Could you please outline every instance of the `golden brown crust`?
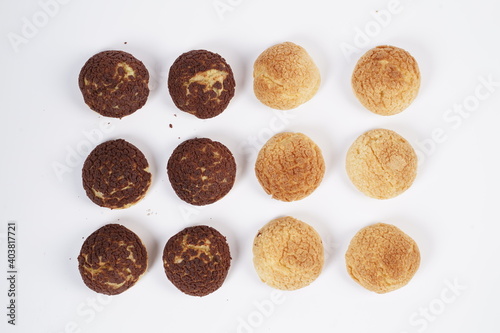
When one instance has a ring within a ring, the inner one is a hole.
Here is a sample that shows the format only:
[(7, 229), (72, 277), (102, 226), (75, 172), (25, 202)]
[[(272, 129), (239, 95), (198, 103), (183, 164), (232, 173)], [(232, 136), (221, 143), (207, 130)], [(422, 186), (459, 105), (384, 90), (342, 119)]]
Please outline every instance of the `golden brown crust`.
[(391, 46), (379, 46), (370, 50), (363, 55), (356, 64), (352, 77), (352, 88), (359, 101), (369, 110), (377, 114), (384, 115), (393, 115), (399, 113), (408, 107), (416, 97), (418, 93), (420, 85), (420, 72), (416, 61), (406, 50)]
[(271, 221), (260, 229), (254, 240), (253, 251), (254, 259), (253, 257), (254, 266), (261, 280), (265, 283), (274, 288), (284, 290), (294, 290), (305, 287), (314, 281), (320, 274), (322, 270), (324, 262), (324, 252), (322, 242), (318, 233), (309, 225), (292, 217), (283, 217)]
[(386, 293), (400, 288), (406, 285), (412, 278), (415, 274), (420, 264), (420, 254), (419, 249), (415, 241), (398, 228), (392, 225), (382, 223), (378, 223), (362, 229), (355, 235), (351, 241), (345, 256), (347, 271), (354, 280), (366, 289), (379, 293)]
[(291, 42), (286, 42), (272, 46), (259, 55), (254, 64), (254, 92), (257, 98), (264, 104), (274, 109), (287, 110), (295, 108), (308, 101), (315, 95), (319, 88), (321, 80), (319, 70), (310, 56), (305, 49)]
[(388, 199), (396, 196), (407, 190), (412, 184), (416, 176), (417, 170), (417, 157), (415, 152), (411, 145), (405, 139), (395, 132), (387, 129), (376, 129), (367, 132), (358, 137), (348, 150), (346, 161), (346, 171), (353, 184), (362, 192), (368, 196), (378, 199)]
[(312, 193), (320, 184), (323, 178), (325, 171), (325, 163), (320, 148), (308, 137), (301, 133), (284, 132), (275, 135), (263, 146), (258, 155), (255, 166), (255, 172), (259, 182), (267, 193), (271, 195), (275, 199), (288, 202), (303, 199)]

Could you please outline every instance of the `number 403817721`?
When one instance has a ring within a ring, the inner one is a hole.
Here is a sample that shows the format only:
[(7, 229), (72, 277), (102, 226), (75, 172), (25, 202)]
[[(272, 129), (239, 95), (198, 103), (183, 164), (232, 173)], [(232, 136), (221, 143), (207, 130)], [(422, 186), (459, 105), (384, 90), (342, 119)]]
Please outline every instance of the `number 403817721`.
[(16, 267), (16, 223), (14, 222), (9, 222), (8, 225), (7, 236), (7, 240), (8, 266), (10, 270), (14, 270)]

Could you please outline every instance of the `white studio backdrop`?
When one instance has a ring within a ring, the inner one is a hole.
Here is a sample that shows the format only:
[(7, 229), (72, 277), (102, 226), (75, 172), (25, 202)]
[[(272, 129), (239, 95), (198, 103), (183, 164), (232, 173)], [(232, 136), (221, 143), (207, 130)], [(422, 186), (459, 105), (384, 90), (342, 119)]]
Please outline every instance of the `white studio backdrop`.
[[(2, 93), (0, 205), (0, 299), (0, 332), (39, 332), (43, 333), (165, 331), (248, 332), (497, 332), (500, 290), (498, 201), (499, 171), (500, 42), (499, 1), (376, 0), (352, 2), (232, 0), (161, 1), (1, 0), (0, 5), (0, 53), (2, 57)], [(291, 215), (313, 226), (323, 239), (327, 259), (322, 274), (308, 287), (292, 292), (275, 291), (260, 281), (252, 265), (252, 241), (259, 228), (275, 217)], [(363, 289), (351, 279), (345, 268), (344, 254), (351, 238), (361, 228), (376, 222), (392, 223), (416, 240), (422, 255), (421, 266), (409, 285), (383, 296)], [(420, 164), (414, 185), (400, 197), (382, 201), (366, 197), (355, 189), (345, 173), (345, 155), (350, 145), (361, 133), (374, 128), (391, 128), (406, 138), (418, 152)], [(81, 184), (81, 167), (89, 151), (101, 142), (122, 137), (140, 148), (152, 166), (153, 184), (143, 201), (126, 210), (110, 210), (96, 206), (87, 198)], [(270, 136), (281, 131), (299, 131), (311, 137), (323, 151), (327, 170), (321, 186), (306, 199), (287, 204), (267, 197), (257, 181), (253, 169), (257, 152)], [(107, 223), (121, 223), (137, 233), (144, 241), (150, 257), (149, 271), (134, 287), (120, 295), (109, 297), (95, 293), (84, 285), (78, 271), (77, 257), (85, 237)], [(167, 239), (185, 227), (199, 224), (211, 225), (227, 237), (233, 259), (225, 284), (212, 295), (200, 298), (183, 295), (166, 278), (160, 256)], [(382, 117), (363, 109), (350, 89), (350, 77), (357, 60), (366, 50), (385, 43), (407, 49), (418, 61), (422, 77), (419, 95), (409, 108), (396, 116)], [(144, 62), (150, 73), (151, 94), (144, 108), (120, 120), (100, 116), (85, 105), (77, 84), (78, 73), (89, 56), (108, 49), (124, 50)], [(168, 181), (165, 164), (177, 144), (194, 137), (207, 137), (224, 143), (234, 154), (238, 168), (235, 186), (225, 198), (214, 204), (201, 207), (190, 206), (177, 198)], [(222, 55), (232, 67), (236, 80), (236, 93), (228, 108), (217, 118), (200, 120), (175, 108), (166, 85), (169, 67), (182, 52), (204, 48)], [(273, 110), (258, 102), (252, 91), (252, 67), (255, 59), (266, 47), (289, 40), (306, 48), (320, 69), (323, 81), (316, 97), (298, 108), (287, 112)], [(10, 283), (8, 262), (9, 223), (16, 223), (16, 326), (9, 324)]]

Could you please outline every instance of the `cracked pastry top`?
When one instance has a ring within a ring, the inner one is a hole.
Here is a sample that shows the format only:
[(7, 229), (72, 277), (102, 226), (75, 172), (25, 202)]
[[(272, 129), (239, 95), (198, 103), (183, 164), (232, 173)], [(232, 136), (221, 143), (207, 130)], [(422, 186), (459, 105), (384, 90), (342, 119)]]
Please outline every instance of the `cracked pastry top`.
[(231, 260), (230, 250), (225, 237), (212, 227), (201, 225), (186, 228), (170, 238), (165, 246), (163, 254), (163, 263), (165, 272), (167, 277), (178, 289), (186, 294), (194, 296), (205, 296), (215, 291), (221, 287), (227, 276)]
[(321, 80), (319, 70), (313, 60), (304, 48), (291, 42), (286, 42), (272, 46), (259, 55), (254, 64), (253, 76), (254, 80), (253, 84), (255, 96), (264, 104), (274, 109), (285, 110), (296, 108), (309, 100), (315, 95), (319, 88)]
[(262, 281), (273, 288), (284, 290), (294, 290), (302, 288), (312, 283), (321, 273), (324, 263), (324, 251), (322, 241), (315, 229), (306, 223), (289, 216), (272, 220), (260, 229), (254, 240), (253, 249), (253, 259), (255, 270)]
[(358, 284), (371, 291), (378, 293), (386, 293), (400, 288), (404, 286), (412, 279), (419, 267), (420, 263), (420, 251), (415, 241), (401, 230), (393, 225), (381, 223), (378, 223), (362, 229), (354, 236), (350, 243), (347, 251), (345, 255), (346, 267), (349, 274)]
[(204, 50), (192, 50), (179, 56), (172, 65), (169, 72), (168, 81), (168, 87), (170, 95), (175, 105), (181, 110), (191, 114), (201, 119), (205, 119), (215, 117), (224, 111), (233, 97), (235, 92), (235, 81), (231, 67), (227, 63), (219, 54)]
[(199, 206), (213, 203), (224, 197), (231, 189), (234, 183), (236, 175), (236, 162), (230, 150), (222, 143), (205, 138), (197, 138), (188, 140), (176, 147), (169, 159), (167, 165), (167, 173), (172, 187), (179, 198), (188, 203)]
[(325, 165), (321, 150), (310, 138), (301, 133), (284, 132), (277, 134), (270, 139), (266, 143), (259, 152), (255, 165), (255, 173), (259, 182), (267, 194), (271, 195), (275, 199), (288, 202), (293, 201), (300, 200), (311, 194), (320, 184), (323, 178), (325, 171)]
[(365, 133), (358, 137), (348, 150), (346, 160), (346, 170), (349, 177), (358, 190), (370, 197), (378, 199), (388, 199), (399, 195), (405, 191), (412, 185), (417, 173), (417, 157), (415, 151), (408, 141), (394, 131), (383, 129), (375, 129)]
[(356, 96), (363, 106), (374, 113), (387, 116), (399, 113), (406, 109), (413, 101), (416, 97), (418, 93), (420, 85), (420, 73), (418, 65), (415, 59), (406, 50), (392, 46), (378, 46), (365, 53), (358, 61), (353, 72), (351, 81), (353, 90)]
[(79, 77), (79, 87), (81, 91), (85, 102), (90, 108), (103, 116), (109, 117), (120, 118), (131, 114), (143, 107), (147, 100), (149, 93), (149, 74), (143, 63), (127, 52), (119, 51), (103, 51), (93, 56), (85, 63), (80, 72)]
[(133, 205), (142, 199), (145, 195), (151, 184), (151, 175), (148, 162), (142, 152), (136, 147), (130, 143), (122, 139), (118, 139), (105, 142), (95, 147), (85, 160), (82, 170), (82, 182), (87, 195), (95, 204), (112, 209), (118, 209), (127, 208)]
[(108, 295), (116, 295), (121, 293), (132, 287), (146, 271), (148, 264), (148, 257), (146, 249), (140, 238), (135, 233), (123, 226), (118, 224), (109, 224), (100, 228), (91, 234), (84, 242), (78, 257), (79, 271), (84, 282), (87, 287), (96, 292)]

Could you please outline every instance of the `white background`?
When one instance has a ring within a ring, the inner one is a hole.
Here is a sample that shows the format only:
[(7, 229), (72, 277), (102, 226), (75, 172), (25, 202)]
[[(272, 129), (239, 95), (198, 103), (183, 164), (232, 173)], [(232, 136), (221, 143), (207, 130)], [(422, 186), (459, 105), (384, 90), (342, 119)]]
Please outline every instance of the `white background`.
[[(174, 1), (39, 1), (1, 0), (0, 5), (1, 102), (0, 298), (0, 331), (5, 332), (231, 332), (499, 332), (499, 266), (499, 150), (500, 60), (498, 1), (417, 0), (315, 1), (224, 0)], [(312, 285), (297, 291), (276, 293), (258, 279), (252, 264), (252, 240), (258, 229), (271, 219), (289, 214), (312, 225), (322, 235), (327, 255), (324, 271)], [(380, 127), (395, 130), (410, 141), (419, 152), (420, 164), (416, 183), (400, 197), (384, 201), (368, 198), (355, 189), (345, 174), (344, 163), (347, 148), (361, 132)], [(418, 242), (422, 257), (420, 269), (408, 286), (381, 296), (363, 289), (348, 276), (343, 258), (350, 240), (360, 228), (376, 222), (394, 223)], [(77, 268), (77, 257), (84, 238), (102, 225), (115, 222), (128, 226), (144, 240), (151, 260), (148, 272), (131, 290), (111, 298), (99, 297), (83, 284)], [(304, 132), (322, 148), (327, 167), (322, 185), (306, 199), (291, 203), (278, 202), (266, 196), (252, 172), (257, 150), (274, 133), (285, 130)], [(152, 166), (153, 184), (145, 199), (129, 209), (112, 211), (95, 205), (86, 196), (81, 185), (81, 167), (88, 151), (100, 142), (122, 137), (142, 149)], [(188, 225), (210, 224), (226, 235), (234, 258), (225, 285), (204, 299), (184, 295), (166, 279), (160, 258), (167, 239)], [(86, 106), (76, 83), (80, 69), (91, 55), (107, 49), (126, 50), (144, 62), (150, 72), (152, 91), (145, 107), (122, 120), (101, 117)], [(357, 59), (371, 47), (388, 43), (408, 50), (419, 62), (422, 78), (420, 94), (409, 108), (397, 116), (383, 117), (370, 113), (359, 104), (350, 89), (350, 77)], [(176, 197), (166, 177), (166, 163), (175, 146), (192, 137), (208, 137), (222, 142), (233, 151), (238, 165), (237, 181), (231, 192), (219, 202), (202, 208), (189, 206)], [(201, 47), (221, 54), (232, 67), (237, 81), (236, 94), (226, 111), (215, 119), (201, 120), (177, 110), (169, 97), (166, 82), (169, 67), (180, 53)], [(268, 46), (288, 40), (307, 48), (322, 73), (322, 87), (312, 100), (291, 112), (269, 110), (254, 97), (252, 89), (252, 62)], [(8, 220), (18, 222), (17, 326), (7, 325), (6, 236)], [(462, 116), (454, 113), (453, 107), (465, 110)], [(439, 143), (430, 142), (437, 132)], [(496, 82), (486, 87), (481, 80)], [(341, 51), (350, 45), (352, 54)], [(54, 166), (67, 167), (56, 173)]]

